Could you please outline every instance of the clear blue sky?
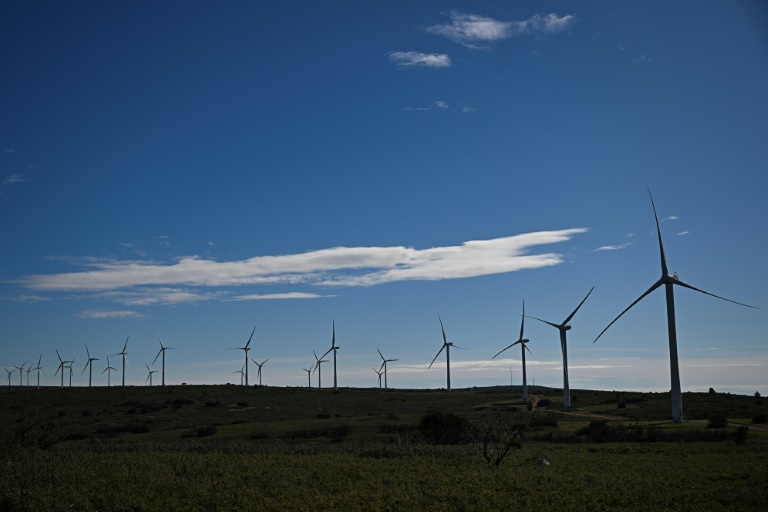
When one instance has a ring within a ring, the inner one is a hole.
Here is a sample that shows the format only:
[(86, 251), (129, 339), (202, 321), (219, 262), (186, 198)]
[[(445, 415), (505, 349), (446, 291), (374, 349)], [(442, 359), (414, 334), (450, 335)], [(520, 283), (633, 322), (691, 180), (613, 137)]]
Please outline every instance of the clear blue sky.
[[(100, 372), (129, 335), (127, 383), (142, 384), (158, 348), (156, 331), (176, 350), (168, 353), (168, 383), (238, 383), (243, 353), (224, 349), (243, 346), (255, 325), (252, 358), (265, 360), (264, 383), (304, 386), (313, 351), (327, 350), (335, 318), (341, 386), (375, 386), (378, 349), (393, 359), (388, 380), (395, 387), (442, 387), (445, 367), (425, 368), (441, 346), (440, 313), (450, 340), (467, 349), (451, 351), (454, 387), (494, 385), (520, 381), (519, 350), (491, 362), (491, 356), (518, 337), (522, 300), (529, 314), (559, 323), (595, 285), (568, 334), (572, 388), (668, 390), (669, 376), (664, 293), (656, 291), (592, 343), (609, 321), (660, 277), (649, 186), (659, 210), (670, 269), (691, 285), (762, 309), (748, 309), (687, 290), (676, 290), (682, 389), (768, 393), (766, 324), (766, 169), (768, 154), (768, 7), (760, 1), (616, 2), (221, 2), (147, 3), (25, 1), (0, 4), (0, 364), (8, 368), (42, 356), (43, 384), (55, 384), (56, 350), (76, 364), (75, 384), (83, 386), (86, 343)], [(561, 357), (556, 330), (530, 319), (525, 330), (535, 356), (528, 373), (539, 385), (562, 386)], [(331, 383), (330, 366), (325, 365), (324, 384)]]

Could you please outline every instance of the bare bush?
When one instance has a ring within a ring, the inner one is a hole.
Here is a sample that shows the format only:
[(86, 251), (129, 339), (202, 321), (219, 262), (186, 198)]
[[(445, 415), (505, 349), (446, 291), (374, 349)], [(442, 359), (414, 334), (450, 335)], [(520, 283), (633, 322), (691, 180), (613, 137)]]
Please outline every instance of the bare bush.
[(498, 467), (505, 458), (515, 449), (521, 449), (524, 434), (529, 428), (533, 415), (513, 415), (500, 412), (484, 418), (480, 423), (476, 424), (471, 434), (474, 438), (474, 448), (481, 454), (488, 464)]

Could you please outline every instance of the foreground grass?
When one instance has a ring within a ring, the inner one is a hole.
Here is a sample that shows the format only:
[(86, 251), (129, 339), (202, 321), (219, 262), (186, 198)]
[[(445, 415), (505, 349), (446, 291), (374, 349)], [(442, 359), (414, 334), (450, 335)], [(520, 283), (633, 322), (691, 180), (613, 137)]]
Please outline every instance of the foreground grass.
[[(730, 443), (678, 445), (670, 444), (635, 445), (617, 444), (567, 446), (530, 443), (499, 468), (490, 467), (469, 447), (450, 447), (374, 445), (338, 446), (305, 444), (267, 447), (250, 444), (202, 443), (195, 446), (112, 443), (8, 453), (0, 461), (0, 510), (98, 510), (102, 511), (151, 510), (399, 510), (403, 509), (456, 510), (530, 509), (561, 510), (669, 509), (682, 510), (763, 510), (768, 500), (768, 452), (764, 444), (736, 446)], [(551, 463), (547, 466), (537, 463), (543, 458)]]

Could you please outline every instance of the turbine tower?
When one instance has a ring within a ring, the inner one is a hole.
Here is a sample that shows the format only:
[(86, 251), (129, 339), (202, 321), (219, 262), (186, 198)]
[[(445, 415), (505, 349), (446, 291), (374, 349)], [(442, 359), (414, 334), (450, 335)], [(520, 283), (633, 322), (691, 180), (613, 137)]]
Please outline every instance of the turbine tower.
[(428, 370), (432, 366), (437, 358), (444, 349), (446, 350), (447, 386), (447, 390), (450, 394), (451, 390), (450, 369), (450, 347), (453, 346), (456, 348), (460, 348), (462, 347), (455, 346), (452, 342), (448, 342), (446, 336), (443, 324), (439, 314), (439, 320), (441, 325), (442, 335), (444, 342), (437, 354), (430, 364)]
[(129, 337), (127, 337), (123, 348), (121, 352), (120, 352), (111, 356), (121, 355), (122, 357), (122, 386), (125, 386), (125, 368), (127, 360), (126, 359), (127, 352), (126, 350)]
[(111, 385), (111, 371), (117, 371), (117, 369), (111, 366), (109, 362), (109, 357), (111, 356), (107, 356), (107, 363), (108, 365), (106, 369), (101, 372), (102, 376), (106, 371), (108, 375), (108, 387), (112, 386)]
[(72, 361), (70, 361), (68, 366), (66, 366), (64, 367), (69, 369), (69, 386), (71, 389), (72, 383), (73, 367), (73, 363), (75, 362), (74, 358)]
[(332, 345), (330, 349), (320, 357), (324, 357), (333, 351), (334, 373), (334, 389), (337, 389), (337, 353), (340, 347), (335, 345), (335, 319), (333, 322), (333, 326)]
[(314, 369), (314, 364), (310, 369), (302, 368), (306, 373), (307, 371), (308, 383), (308, 388), (311, 388), (311, 373), (313, 373)]
[(26, 361), (20, 366), (13, 366), (19, 371), (20, 377), (20, 387), (24, 386), (23, 385), (23, 373), (24, 367), (28, 361)]
[(385, 373), (383, 369), (381, 367), (380, 369), (372, 368), (374, 372), (378, 375), (378, 381), (380, 390), (382, 387), (382, 374), (384, 374)]
[(174, 347), (169, 347), (164, 345), (158, 331), (158, 340), (161, 347), (152, 364), (154, 364), (160, 355), (162, 354), (162, 386), (165, 386), (165, 353), (167, 349), (174, 349)]
[(31, 369), (34, 371), (37, 371), (37, 389), (41, 388), (40, 387), (40, 373), (43, 368), (41, 366), (41, 362), (42, 354), (40, 354), (38, 362), (36, 367)]
[(144, 363), (147, 368), (148, 372), (148, 376), (145, 382), (149, 381), (149, 386), (152, 387), (152, 381), (153, 383), (152, 375), (155, 373), (157, 373), (157, 370), (151, 370), (148, 364)]
[(560, 336), (560, 340), (563, 359), (563, 373), (564, 387), (563, 385), (564, 399), (563, 406), (566, 410), (571, 408), (571, 404), (569, 382), (568, 372), (567, 349), (567, 331), (571, 329), (571, 325), (567, 325), (579, 309), (587, 299), (594, 289), (594, 285), (585, 297), (576, 308), (561, 324), (557, 324), (534, 317), (529, 317), (554, 327), (558, 329)]
[(313, 354), (316, 360), (316, 363), (314, 367), (318, 372), (318, 388), (321, 388), (321, 364), (328, 361), (318, 357), (314, 350), (313, 349)]
[(88, 360), (82, 372), (80, 373), (83, 373), (86, 369), (90, 367), (89, 376), (89, 387), (92, 387), (92, 377), (93, 361), (98, 360), (100, 359), (91, 357), (88, 348), (86, 344), (87, 356), (88, 354)]
[(680, 423), (684, 421), (678, 359), (676, 331), (674, 301), (674, 286), (676, 285), (696, 291), (726, 301), (751, 308), (757, 309), (753, 306), (738, 302), (710, 293), (687, 284), (679, 280), (677, 276), (669, 274), (660, 229), (660, 225), (652, 196), (649, 188), (649, 194), (652, 205), (657, 231), (660, 252), (661, 270), (661, 277), (643, 294), (616, 317), (596, 338), (595, 342), (622, 316), (636, 304), (656, 289), (664, 285), (666, 294), (668, 336), (670, 356), (671, 388), (672, 416), (673, 422)]
[(244, 370), (245, 366), (245, 362), (241, 370), (231, 372), (234, 373), (240, 374), (241, 380), (241, 387), (243, 384), (243, 379), (245, 374)]
[(6, 368), (3, 369), (7, 372), (8, 378), (8, 385), (10, 388), (11, 384), (11, 377), (14, 372), (15, 374), (15, 370), (9, 370)]
[[(524, 321), (525, 315), (524, 302), (523, 300), (521, 327), (519, 339), (510, 345), (500, 351), (491, 358), (494, 359), (503, 352), (512, 347), (519, 344), (521, 345), (522, 369), (522, 378), (523, 386), (522, 391), (523, 397), (523, 401), (527, 401), (528, 399), (527, 377), (526, 370), (526, 356), (525, 351), (527, 350), (533, 354), (527, 346), (530, 340), (524, 338)], [(510, 368), (510, 375), (511, 373), (511, 366)]]
[[(378, 352), (383, 362), (381, 367), (379, 368), (382, 369), (383, 367), (384, 383), (384, 388), (388, 390), (387, 379), (387, 363), (390, 362), (398, 361), (400, 359), (386, 359), (382, 354), (378, 348), (377, 347), (377, 352)], [(381, 381), (381, 375), (380, 377), (379, 381), (380, 379)]]
[(259, 381), (259, 386), (263, 385), (262, 384), (262, 369), (263, 365), (270, 359), (267, 359), (261, 363), (259, 363), (255, 360), (251, 360), (258, 366), (257, 377)]
[(75, 360), (67, 361), (62, 360), (60, 355), (56, 349), (57, 356), (60, 362), (60, 364), (57, 370), (54, 374), (54, 376), (61, 371), (61, 388), (64, 388), (64, 368), (66, 368), (66, 364), (69, 363), (71, 368), (71, 365), (74, 361)]
[(248, 361), (248, 351), (251, 350), (249, 346), (255, 331), (256, 325), (254, 328), (248, 340), (248, 341), (244, 347), (240, 347), (228, 348), (228, 350), (244, 350), (245, 358), (245, 363), (244, 367), (245, 373), (245, 385), (248, 386), (249, 384)]

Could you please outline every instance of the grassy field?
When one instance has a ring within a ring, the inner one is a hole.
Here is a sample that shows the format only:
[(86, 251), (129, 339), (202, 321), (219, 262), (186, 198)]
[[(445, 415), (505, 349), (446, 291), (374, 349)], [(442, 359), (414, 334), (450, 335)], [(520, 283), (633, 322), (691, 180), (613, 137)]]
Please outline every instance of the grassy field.
[[(768, 499), (768, 432), (763, 424), (752, 424), (753, 417), (768, 413), (768, 405), (761, 398), (722, 394), (684, 394), (685, 415), (693, 420), (681, 425), (669, 423), (669, 395), (575, 390), (574, 410), (562, 412), (558, 390), (537, 388), (536, 399), (551, 400), (551, 406), (529, 413), (518, 392), (500, 388), (458, 390), (450, 395), (440, 391), (421, 391), (354, 389), (330, 390), (228, 386), (145, 387), (19, 389), (1, 394), (0, 510), (391, 510), (414, 509), (439, 510), (537, 509), (584, 510), (648, 509), (703, 510), (764, 510)], [(478, 440), (447, 446), (432, 443), (417, 426), (427, 412), (452, 413), (470, 425), (481, 426), (496, 416), (532, 419), (524, 443), (496, 467), (485, 463)], [(707, 419), (715, 413), (727, 417), (730, 425), (721, 429), (707, 428)], [(621, 434), (645, 432), (633, 442), (615, 442)], [(749, 432), (737, 442), (738, 424), (749, 425)], [(674, 442), (657, 442), (665, 434), (675, 435)]]

